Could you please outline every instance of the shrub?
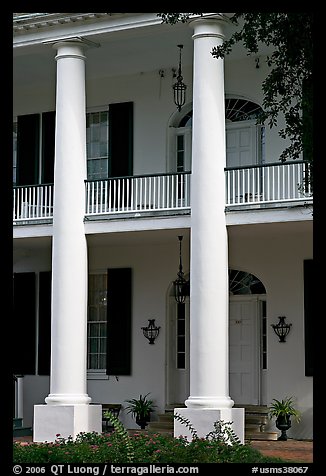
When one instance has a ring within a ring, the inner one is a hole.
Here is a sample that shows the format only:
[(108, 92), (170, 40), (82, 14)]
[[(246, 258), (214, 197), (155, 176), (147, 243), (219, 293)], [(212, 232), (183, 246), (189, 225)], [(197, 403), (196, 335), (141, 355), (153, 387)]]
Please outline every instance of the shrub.
[(169, 434), (149, 433), (140, 432), (130, 436), (117, 417), (109, 412), (109, 416), (115, 429), (111, 434), (86, 433), (80, 433), (74, 441), (71, 437), (65, 439), (58, 435), (55, 442), (47, 443), (24, 443), (14, 442), (13, 463), (177, 463), (181, 464), (188, 463), (245, 463), (282, 462), (280, 458), (266, 457), (248, 444), (242, 445), (228, 423), (220, 421), (214, 423), (214, 430), (204, 438), (199, 438), (189, 421), (177, 415), (175, 417), (184, 423), (192, 433), (193, 438), (190, 442), (184, 437), (176, 438)]

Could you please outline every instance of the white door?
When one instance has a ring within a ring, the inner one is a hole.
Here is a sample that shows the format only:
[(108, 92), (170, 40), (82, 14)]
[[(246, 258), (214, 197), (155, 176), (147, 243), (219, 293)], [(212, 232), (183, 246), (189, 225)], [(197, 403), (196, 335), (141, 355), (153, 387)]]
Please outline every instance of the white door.
[(189, 377), (189, 297), (184, 304), (177, 304), (174, 297), (170, 297), (169, 325), (167, 347), (167, 370), (168, 374), (167, 402), (169, 404), (183, 403), (190, 396)]
[[(229, 389), (230, 397), (238, 404), (260, 404), (264, 402), (263, 394), (264, 390), (261, 386), (260, 353), (260, 327), (261, 303), (257, 295), (230, 296), (229, 309)], [(177, 315), (178, 307), (173, 297), (170, 297), (169, 308), (167, 351), (167, 403), (182, 403), (190, 396), (189, 373), (189, 300), (184, 306), (184, 313), (179, 311), (179, 316)]]
[(259, 367), (259, 312), (258, 298), (250, 296), (234, 296), (230, 297), (229, 310), (229, 388), (230, 396), (236, 404), (259, 404)]
[(257, 134), (257, 125), (252, 121), (242, 121), (244, 122), (228, 123), (226, 125), (226, 161), (227, 167), (239, 167), (249, 165), (253, 165), (258, 163), (257, 150), (257, 143), (258, 139)]

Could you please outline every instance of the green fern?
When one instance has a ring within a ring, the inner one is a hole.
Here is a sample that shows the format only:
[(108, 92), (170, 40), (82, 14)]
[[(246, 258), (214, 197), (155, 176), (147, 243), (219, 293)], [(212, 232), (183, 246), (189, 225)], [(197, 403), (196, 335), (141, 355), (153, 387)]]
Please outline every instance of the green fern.
[(105, 412), (104, 413), (105, 418), (109, 419), (112, 424), (117, 435), (124, 443), (127, 451), (127, 462), (129, 463), (133, 463), (134, 461), (134, 449), (129, 435), (127, 431), (124, 427), (119, 419), (109, 410)]
[(237, 445), (241, 444), (241, 441), (234, 431), (231, 426), (233, 422), (225, 422), (222, 420), (214, 422), (214, 428), (211, 432), (206, 435), (206, 439), (210, 439), (232, 445)]
[(186, 427), (191, 432), (193, 439), (198, 439), (198, 435), (195, 429), (189, 420), (177, 413), (175, 415), (174, 413), (174, 418), (182, 424), (184, 424)]
[[(214, 429), (205, 436), (206, 440), (210, 439), (211, 440), (223, 442), (223, 443), (233, 445), (240, 445), (241, 441), (234, 431), (231, 426), (233, 422), (224, 422), (223, 420), (219, 420), (214, 422)], [(188, 419), (178, 414), (174, 414), (174, 418), (182, 424), (184, 424), (191, 433), (193, 439), (199, 439), (197, 432), (191, 423)]]

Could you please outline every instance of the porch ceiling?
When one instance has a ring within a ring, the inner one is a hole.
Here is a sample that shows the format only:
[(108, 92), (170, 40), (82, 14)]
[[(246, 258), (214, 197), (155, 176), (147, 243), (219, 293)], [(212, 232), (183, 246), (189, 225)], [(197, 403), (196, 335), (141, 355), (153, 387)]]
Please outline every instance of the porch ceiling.
[(244, 225), (233, 225), (228, 227), (228, 237), (233, 240), (238, 240), (242, 238), (260, 237), (261, 239), (275, 237), (293, 237), (294, 241), (300, 234), (306, 234), (312, 236), (313, 230), (313, 221), (297, 221), (285, 222), (263, 223)]
[(185, 241), (188, 241), (190, 237), (190, 229), (170, 229), (168, 230), (157, 230), (143, 231), (127, 232), (96, 234), (88, 235), (87, 238), (88, 245), (91, 247), (103, 246), (132, 245), (141, 245), (152, 244), (150, 245), (173, 243), (177, 248), (178, 244), (177, 235), (183, 235)]
[[(100, 44), (100, 47), (89, 48), (86, 52), (87, 59), (86, 66), (86, 79), (101, 76), (105, 77), (136, 74), (164, 69), (169, 70), (178, 66), (179, 54), (177, 44), (184, 44), (182, 60), (184, 67), (192, 64), (193, 50), (192, 29), (186, 24), (181, 23), (173, 26), (159, 23), (155, 24), (145, 24), (136, 28), (127, 27), (118, 31), (92, 30), (88, 31), (75, 27), (68, 29), (66, 25), (61, 26), (62, 31), (47, 32), (49, 36), (58, 38), (74, 34)], [(42, 40), (38, 43), (34, 40), (29, 43), (26, 34), (26, 44), (18, 39), (13, 51), (14, 60), (13, 67), (13, 80), (14, 88), (24, 87), (44, 82), (55, 83), (55, 52), (50, 44), (42, 44)], [(226, 61), (246, 57), (246, 52), (241, 45), (236, 45), (231, 55), (226, 57)], [(234, 27), (231, 25), (227, 27), (226, 36), (229, 36)]]

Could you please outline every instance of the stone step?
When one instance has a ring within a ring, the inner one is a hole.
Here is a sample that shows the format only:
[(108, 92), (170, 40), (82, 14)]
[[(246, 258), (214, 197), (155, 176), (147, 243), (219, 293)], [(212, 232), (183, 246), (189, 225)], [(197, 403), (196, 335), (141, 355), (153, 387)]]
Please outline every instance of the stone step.
[(186, 408), (185, 404), (179, 403), (175, 403), (177, 404), (170, 404), (165, 407), (165, 413), (174, 413), (174, 409), (177, 408)]
[(164, 422), (162, 421), (166, 421), (173, 422), (174, 421), (174, 417), (172, 412), (167, 412), (169, 413), (161, 414), (156, 415), (158, 416), (158, 420)]
[(250, 430), (253, 429), (257, 431), (261, 431), (261, 425), (260, 425), (256, 423), (248, 423), (246, 420), (245, 422), (245, 428), (246, 430)]
[(148, 424), (147, 428), (149, 428), (169, 429), (174, 428), (174, 422), (172, 421), (152, 421)]
[(27, 436), (31, 436), (33, 433), (32, 428), (30, 427), (18, 427), (20, 428), (15, 428), (13, 431), (13, 437)]
[(279, 434), (275, 432), (266, 431), (262, 432), (251, 432), (246, 431), (245, 434), (245, 440), (259, 440), (274, 441), (278, 439)]
[(265, 425), (268, 423), (268, 417), (264, 415), (260, 415), (256, 416), (252, 415), (247, 415), (246, 413), (245, 417), (245, 421), (248, 423), (254, 423), (258, 424)]
[[(264, 429), (267, 424), (269, 419), (268, 414), (268, 407), (264, 405), (233, 405), (236, 407), (245, 408), (245, 439), (256, 440), (277, 440), (278, 436), (277, 432), (264, 431)], [(166, 405), (165, 414), (158, 415), (159, 421), (152, 427), (159, 431), (159, 423), (165, 421), (170, 417), (171, 419), (171, 428), (173, 428), (173, 412), (174, 408), (184, 408), (186, 405), (177, 403), (172, 405)], [(162, 430), (167, 428), (162, 426)]]
[(13, 418), (13, 429), (20, 428), (22, 427), (22, 418)]

